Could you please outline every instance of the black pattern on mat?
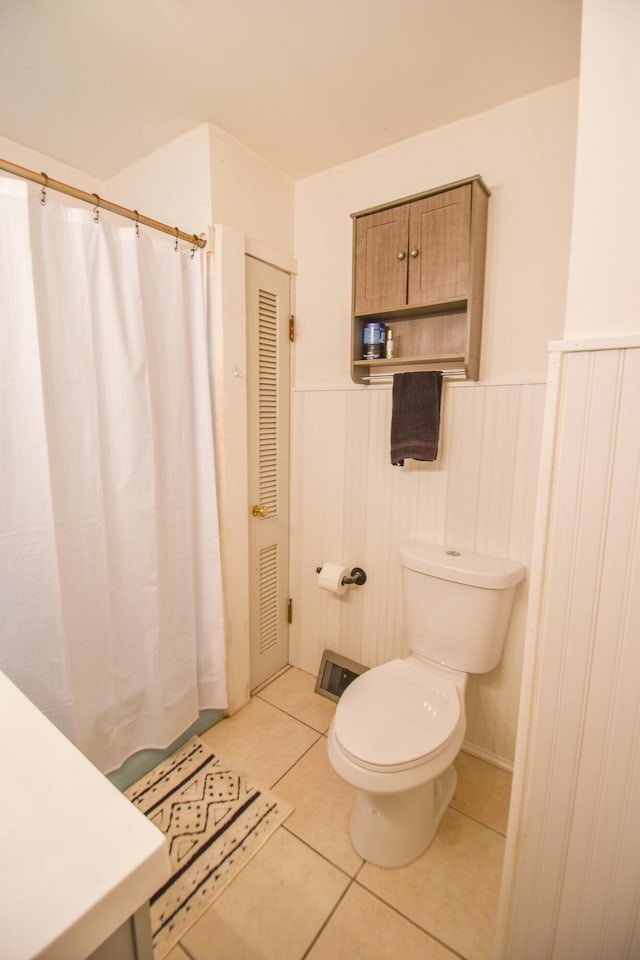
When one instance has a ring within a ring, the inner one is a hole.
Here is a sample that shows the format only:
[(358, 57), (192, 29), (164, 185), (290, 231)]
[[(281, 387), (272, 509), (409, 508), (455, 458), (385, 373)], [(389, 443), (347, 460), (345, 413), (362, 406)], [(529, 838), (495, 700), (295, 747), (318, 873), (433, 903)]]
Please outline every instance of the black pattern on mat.
[(250, 785), (247, 780), (214, 755), (202, 741), (194, 737), (178, 751), (126, 791), (126, 796), (167, 836), (172, 872), (170, 879), (151, 899), (151, 919), (156, 960), (170, 950), (190, 925), (195, 921), (290, 812), (290, 808), (268, 792)]

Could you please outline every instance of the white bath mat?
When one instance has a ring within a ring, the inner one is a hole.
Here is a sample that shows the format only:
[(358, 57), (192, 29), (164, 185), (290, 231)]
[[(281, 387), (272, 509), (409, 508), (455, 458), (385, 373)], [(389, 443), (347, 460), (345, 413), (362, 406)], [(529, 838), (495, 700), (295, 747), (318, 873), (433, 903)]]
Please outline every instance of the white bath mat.
[(184, 746), (125, 791), (125, 795), (166, 835), (169, 845), (172, 876), (151, 900), (151, 920), (155, 960), (161, 960), (260, 848), (293, 810), (269, 791), (250, 784), (246, 777), (234, 770), (197, 737), (193, 737)]

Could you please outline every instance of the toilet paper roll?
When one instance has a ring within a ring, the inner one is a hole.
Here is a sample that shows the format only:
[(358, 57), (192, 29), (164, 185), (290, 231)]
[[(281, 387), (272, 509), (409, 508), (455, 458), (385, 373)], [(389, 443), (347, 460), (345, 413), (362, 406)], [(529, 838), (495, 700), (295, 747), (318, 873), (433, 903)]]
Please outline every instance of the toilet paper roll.
[(338, 595), (344, 594), (347, 588), (342, 582), (343, 578), (350, 575), (348, 568), (334, 562), (324, 562), (318, 575), (318, 586), (323, 589)]

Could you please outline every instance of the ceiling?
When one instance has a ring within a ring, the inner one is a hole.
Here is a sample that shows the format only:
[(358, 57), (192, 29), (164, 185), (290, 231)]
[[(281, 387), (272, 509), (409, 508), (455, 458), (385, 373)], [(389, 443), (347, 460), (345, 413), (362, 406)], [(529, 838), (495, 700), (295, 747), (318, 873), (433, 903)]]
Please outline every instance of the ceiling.
[(105, 181), (152, 151), (205, 121), (220, 126), (294, 179), (304, 177), (414, 135), (577, 76), (579, 68), (580, 0), (172, 0), (0, 0), (0, 134)]

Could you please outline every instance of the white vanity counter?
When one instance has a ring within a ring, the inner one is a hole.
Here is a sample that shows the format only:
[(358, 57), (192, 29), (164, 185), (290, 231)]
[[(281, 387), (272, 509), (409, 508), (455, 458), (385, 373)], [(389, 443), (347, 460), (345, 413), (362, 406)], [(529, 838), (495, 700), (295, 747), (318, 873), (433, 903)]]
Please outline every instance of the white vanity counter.
[(0, 955), (6, 960), (85, 960), (149, 900), (170, 875), (169, 859), (164, 836), (101, 774), (3, 674), (0, 673)]

